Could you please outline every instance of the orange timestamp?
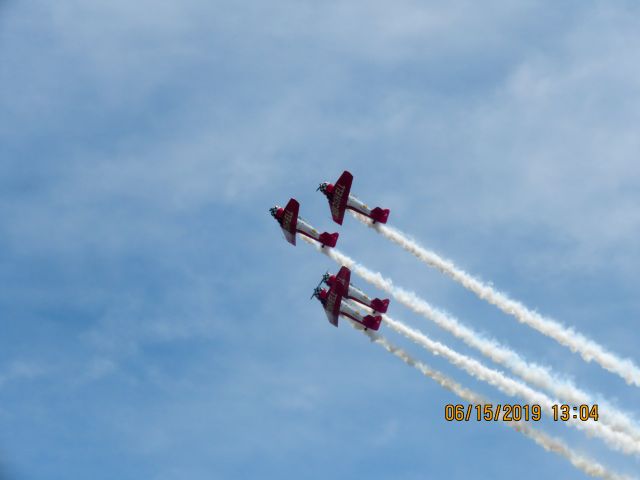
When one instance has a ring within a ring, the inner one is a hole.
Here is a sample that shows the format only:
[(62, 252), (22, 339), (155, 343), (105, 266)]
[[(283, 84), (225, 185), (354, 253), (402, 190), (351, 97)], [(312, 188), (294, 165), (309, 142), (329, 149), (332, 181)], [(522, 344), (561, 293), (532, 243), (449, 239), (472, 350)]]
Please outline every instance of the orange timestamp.
[[(458, 422), (475, 420), (480, 421), (532, 421), (536, 422), (542, 420), (542, 409), (540, 405), (536, 404), (446, 404), (444, 412), (446, 421), (454, 421)], [(560, 405), (554, 404), (551, 409), (553, 421), (568, 421), (572, 419), (583, 421), (599, 421), (598, 404), (573, 406), (564, 404)]]

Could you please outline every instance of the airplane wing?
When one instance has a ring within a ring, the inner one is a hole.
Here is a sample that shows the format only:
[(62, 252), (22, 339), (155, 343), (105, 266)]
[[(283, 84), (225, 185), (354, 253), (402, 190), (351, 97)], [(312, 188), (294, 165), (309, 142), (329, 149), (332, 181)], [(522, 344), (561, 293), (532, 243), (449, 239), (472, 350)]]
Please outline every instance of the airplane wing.
[(339, 224), (342, 225), (346, 207), (353, 179), (353, 177), (351, 173), (345, 170), (334, 186), (334, 189), (330, 204), (332, 216), (334, 221)]
[(335, 284), (338, 290), (341, 295), (346, 297), (348, 295), (350, 282), (350, 270), (346, 266), (342, 266), (335, 278)]
[(338, 325), (338, 319), (340, 312), (340, 307), (342, 300), (342, 296), (336, 287), (332, 286), (328, 292), (326, 301), (324, 305), (325, 312), (327, 316), (330, 323), (337, 327)]
[(281, 225), (284, 235), (287, 241), (293, 245), (296, 245), (296, 229), (298, 217), (299, 208), (299, 204), (297, 200), (291, 198), (285, 207)]

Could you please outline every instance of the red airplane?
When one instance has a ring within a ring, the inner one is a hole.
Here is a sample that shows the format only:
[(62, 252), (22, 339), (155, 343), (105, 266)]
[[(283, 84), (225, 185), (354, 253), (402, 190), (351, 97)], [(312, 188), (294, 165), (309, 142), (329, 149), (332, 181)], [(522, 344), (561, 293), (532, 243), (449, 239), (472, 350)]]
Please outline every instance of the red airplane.
[(364, 315), (353, 307), (351, 303), (344, 300), (336, 283), (328, 291), (317, 286), (311, 298), (316, 297), (320, 301), (324, 308), (326, 314), (330, 323), (337, 327), (339, 315), (343, 315), (363, 326), (365, 330), (369, 329), (378, 330), (381, 323), (381, 316)]
[(296, 232), (306, 236), (320, 243), (323, 247), (335, 247), (339, 234), (335, 233), (331, 234), (326, 232), (320, 233), (298, 215), (299, 209), (299, 204), (297, 200), (291, 198), (284, 209), (276, 205), (270, 209), (270, 212), (280, 225), (284, 234), (286, 240), (293, 245), (296, 245)]
[(318, 188), (328, 199), (333, 219), (336, 223), (342, 225), (345, 212), (346, 209), (350, 209), (362, 214), (372, 219), (374, 223), (386, 223), (389, 215), (389, 209), (382, 209), (378, 207), (371, 209), (365, 204), (350, 194), (350, 191), (353, 179), (353, 175), (349, 172), (345, 170), (338, 180), (335, 185), (327, 182), (322, 182)]
[(350, 276), (351, 272), (347, 267), (342, 266), (337, 275), (331, 275), (328, 273), (324, 274), (322, 281), (330, 287), (336, 286), (338, 288), (338, 292), (344, 297), (355, 301), (370, 308), (376, 312), (382, 313), (386, 313), (389, 305), (389, 299), (382, 299), (376, 298), (372, 299), (360, 290), (350, 284)]

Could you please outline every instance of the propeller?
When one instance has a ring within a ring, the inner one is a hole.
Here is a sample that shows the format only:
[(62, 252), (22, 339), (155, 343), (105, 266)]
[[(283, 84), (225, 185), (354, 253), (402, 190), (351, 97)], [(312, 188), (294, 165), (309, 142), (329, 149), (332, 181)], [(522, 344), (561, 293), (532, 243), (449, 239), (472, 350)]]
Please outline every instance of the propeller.
[(321, 286), (323, 282), (323, 280), (321, 280), (317, 286), (315, 288), (312, 295), (311, 294), (310, 300), (314, 298), (314, 297), (318, 297), (319, 299), (319, 295), (322, 289), (321, 290)]

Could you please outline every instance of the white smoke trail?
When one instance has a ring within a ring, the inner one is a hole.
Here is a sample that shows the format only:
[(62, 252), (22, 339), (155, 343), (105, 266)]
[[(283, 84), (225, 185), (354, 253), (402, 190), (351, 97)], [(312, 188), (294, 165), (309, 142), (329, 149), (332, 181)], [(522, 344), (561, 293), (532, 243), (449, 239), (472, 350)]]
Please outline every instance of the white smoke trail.
[[(487, 367), (476, 360), (459, 353), (440, 343), (429, 339), (426, 335), (388, 317), (383, 314), (383, 320), (398, 332), (437, 355), (442, 355), (451, 363), (463, 369), (469, 374), (494, 386), (506, 394), (512, 396), (518, 396), (533, 404), (538, 404), (548, 412), (552, 412), (552, 406), (561, 403), (551, 399), (543, 393), (532, 389), (527, 385), (507, 377), (501, 372)], [(613, 430), (607, 425), (596, 422), (575, 422), (570, 419), (566, 424), (598, 436), (604, 440), (612, 447), (625, 453), (640, 454), (640, 442), (636, 441), (626, 433)], [(345, 260), (350, 259), (333, 249), (322, 248), (321, 251), (331, 257), (343, 256)], [(308, 243), (315, 245), (312, 241), (308, 239)]]
[(402, 233), (395, 229), (382, 224), (373, 224), (365, 217), (354, 212), (350, 211), (356, 218), (406, 250), (428, 265), (441, 271), (473, 292), (479, 297), (495, 305), (503, 311), (513, 316), (519, 321), (535, 329), (563, 345), (580, 354), (585, 361), (589, 362), (593, 360), (607, 370), (620, 376), (629, 384), (640, 386), (640, 369), (629, 359), (624, 359), (608, 351), (596, 342), (554, 320), (544, 317), (536, 312), (532, 311), (519, 302), (510, 298), (505, 294), (482, 282), (456, 266), (449, 260), (444, 259), (435, 253), (425, 249)]
[[(506, 425), (520, 432), (548, 451), (555, 453), (565, 458), (575, 467), (588, 475), (608, 480), (633, 480), (629, 477), (624, 476), (611, 471), (594, 460), (576, 452), (559, 439), (553, 437), (523, 422), (502, 422)], [(407, 364), (415, 368), (427, 377), (435, 381), (444, 388), (452, 392), (467, 402), (472, 404), (483, 405), (489, 402), (480, 395), (464, 387), (442, 373), (413, 358), (402, 349), (392, 344), (383, 336), (370, 331), (365, 331), (371, 341), (381, 346)]]
[(599, 404), (600, 422), (610, 426), (613, 430), (628, 433), (636, 442), (640, 442), (640, 431), (635, 420), (606, 401), (601, 399), (596, 400), (591, 395), (575, 386), (571, 382), (561, 379), (542, 366), (529, 363), (515, 352), (492, 339), (488, 339), (441, 311), (433, 307), (414, 293), (395, 286), (391, 280), (384, 278), (381, 274), (372, 272), (349, 257), (334, 249), (323, 249), (322, 251), (340, 265), (344, 265), (366, 281), (391, 295), (405, 306), (435, 323), (497, 363), (503, 365), (532, 385), (547, 390), (567, 403), (577, 405), (588, 405)]
[[(383, 314), (383, 321), (394, 330), (436, 355), (441, 355), (451, 363), (464, 370), (472, 376), (490, 384), (509, 396), (518, 396), (524, 399), (529, 403), (539, 405), (549, 413), (553, 413), (552, 406), (560, 403), (541, 392), (534, 390), (525, 384), (508, 377), (501, 372), (487, 367), (478, 361), (467, 356), (459, 353), (441, 343), (428, 338), (425, 334), (409, 327)], [(566, 424), (600, 437), (612, 447), (625, 453), (640, 454), (640, 443), (635, 440), (625, 433), (614, 431), (609, 427), (598, 422), (589, 421), (585, 422), (570, 419)]]

